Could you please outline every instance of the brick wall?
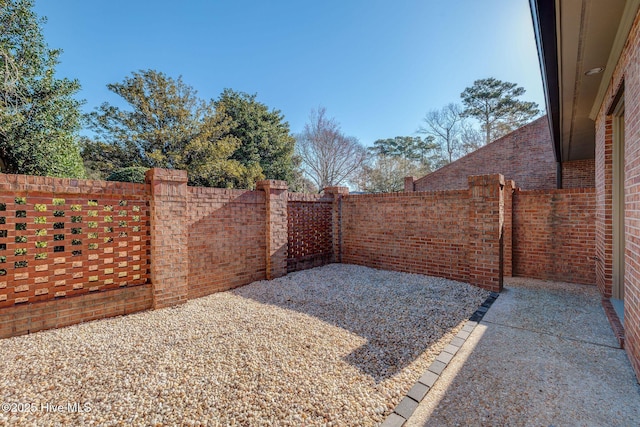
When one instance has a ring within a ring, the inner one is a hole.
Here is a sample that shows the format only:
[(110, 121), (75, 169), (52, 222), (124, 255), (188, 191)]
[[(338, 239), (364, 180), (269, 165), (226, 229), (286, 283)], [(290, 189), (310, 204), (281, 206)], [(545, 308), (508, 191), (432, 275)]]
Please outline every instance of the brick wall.
[(188, 187), (188, 214), (187, 219), (189, 272), (188, 277), (189, 298), (195, 298), (242, 285), (266, 278), (266, 264), (265, 260), (266, 246), (266, 227), (265, 193), (261, 191), (251, 191), (193, 187)]
[(548, 117), (544, 116), (521, 128), (445, 166), (440, 169), (417, 180), (414, 184), (415, 191), (427, 191), (461, 189), (467, 188), (467, 177), (475, 175), (498, 174), (503, 174), (507, 180), (514, 180), (519, 187), (526, 189), (535, 189), (556, 188), (556, 165), (548, 125)]
[(468, 281), (469, 275), (466, 230), (461, 230), (461, 225), (468, 222), (468, 190), (457, 191), (401, 193), (366, 195), (348, 195), (343, 200), (343, 262), (376, 268), (409, 272), (450, 278), (455, 280)]
[(562, 163), (562, 188), (566, 189), (575, 188), (595, 188), (595, 159), (586, 159), (584, 160), (579, 160), (566, 162)]
[(596, 272), (596, 278), (598, 286), (605, 297), (611, 296), (612, 276), (612, 242), (613, 238), (612, 219), (613, 136), (611, 109), (619, 92), (624, 90), (625, 147), (624, 154), (625, 181), (624, 185), (625, 201), (625, 282), (624, 308), (625, 348), (638, 379), (640, 379), (640, 143), (640, 72), (638, 65), (640, 61), (640, 13), (635, 19), (619, 61), (615, 68), (595, 122), (596, 136), (596, 190), (597, 194), (596, 243), (596, 253), (599, 260)]
[(265, 254), (266, 266), (266, 278), (270, 280), (287, 274), (287, 241), (288, 237), (287, 222), (286, 218), (287, 214), (288, 189), (286, 181), (270, 180), (263, 180), (256, 183), (257, 190), (265, 192), (265, 236), (266, 250)]
[(596, 205), (595, 188), (577, 189), (514, 191), (513, 196), (513, 275), (586, 284), (595, 284), (595, 227)]
[(188, 261), (186, 256), (187, 236), (187, 230), (184, 218), (187, 214), (187, 175), (186, 171), (153, 168), (146, 172), (146, 182), (150, 184), (150, 216), (151, 234), (149, 250), (152, 261), (150, 268), (150, 279), (153, 284), (154, 308), (161, 308), (183, 303), (187, 301), (188, 279)]
[(83, 322), (133, 313), (152, 308), (153, 299), (151, 283), (142, 285), (90, 293), (79, 297), (61, 298), (36, 303), (17, 305), (0, 309), (0, 338), (4, 338), (36, 332), (42, 330), (67, 326)]
[(432, 275), (464, 281), (493, 290), (499, 290), (502, 285), (500, 273), (502, 266), (501, 235), (502, 217), (500, 189), (504, 182), (499, 175), (486, 177), (469, 177), (469, 190), (463, 190), (343, 196), (342, 205), (342, 262), (362, 265), (377, 268)]
[[(185, 172), (153, 169), (147, 173), (147, 185), (0, 175), (0, 224), (0, 251), (4, 251), (0, 280), (1, 302), (9, 311), (0, 311), (0, 325), (7, 335), (139, 310), (163, 307), (299, 269), (330, 262), (341, 262), (453, 278), (499, 292), (503, 275), (512, 273), (534, 276), (551, 270), (557, 279), (583, 281), (572, 267), (580, 250), (569, 244), (578, 233), (564, 234), (565, 240), (549, 243), (550, 233), (569, 225), (576, 231), (575, 215), (565, 219), (558, 211), (575, 205), (579, 216), (589, 210), (574, 199), (594, 192), (573, 190), (513, 193), (514, 183), (498, 175), (468, 177), (466, 190), (365, 195), (348, 195), (347, 188), (331, 187), (322, 195), (289, 194), (283, 181), (260, 181), (255, 191), (187, 187)], [(70, 310), (64, 320), (47, 319), (48, 314), (57, 310)], [(537, 255), (555, 253), (553, 261), (535, 263)], [(132, 294), (126, 289), (145, 285), (147, 290)], [(84, 297), (109, 291), (104, 297)], [(27, 319), (21, 327), (14, 319)]]
[(288, 240), (287, 271), (291, 272), (315, 267), (331, 263), (333, 255), (333, 241), (332, 224), (333, 198), (327, 195), (290, 193), (288, 197), (287, 212)]
[[(145, 285), (149, 278), (147, 250), (149, 238), (148, 185), (0, 174), (0, 315), (0, 322), (17, 333), (23, 333), (27, 324), (30, 331), (49, 327), (53, 322), (57, 325), (73, 323), (91, 318), (104, 317), (119, 309), (120, 305), (105, 303), (110, 298), (90, 296), (107, 292), (112, 296), (123, 294), (122, 288)], [(77, 307), (77, 312), (71, 311), (55, 320), (44, 318), (37, 307)], [(148, 299), (142, 298), (128, 308), (129, 312), (149, 308)], [(13, 323), (6, 313), (13, 313), (13, 319), (22, 319), (23, 326)], [(104, 301), (96, 306), (94, 301)]]

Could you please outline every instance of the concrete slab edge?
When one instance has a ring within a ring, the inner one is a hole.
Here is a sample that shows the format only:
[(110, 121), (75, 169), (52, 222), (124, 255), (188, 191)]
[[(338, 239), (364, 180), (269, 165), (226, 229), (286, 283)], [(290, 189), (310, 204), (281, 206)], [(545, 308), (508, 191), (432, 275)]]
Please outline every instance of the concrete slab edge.
[(624, 328), (610, 300), (610, 299), (602, 298), (602, 305), (605, 313), (608, 319), (615, 336), (618, 342), (620, 348), (623, 349), (625, 342), (625, 333)]
[(433, 386), (459, 349), (464, 344), (471, 333), (479, 323), (493, 303), (498, 298), (499, 294), (492, 291), (489, 296), (468, 319), (463, 327), (458, 333), (436, 358), (428, 369), (416, 382), (390, 415), (389, 415), (379, 427), (402, 427), (411, 416), (422, 400), (426, 397)]

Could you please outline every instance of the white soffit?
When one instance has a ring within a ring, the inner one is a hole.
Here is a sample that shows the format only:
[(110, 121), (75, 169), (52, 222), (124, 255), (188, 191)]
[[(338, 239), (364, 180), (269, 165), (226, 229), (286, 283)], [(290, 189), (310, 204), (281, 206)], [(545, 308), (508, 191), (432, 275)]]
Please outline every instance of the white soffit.
[[(593, 158), (595, 147), (595, 129), (590, 114), (604, 78), (604, 73), (586, 76), (584, 72), (599, 67), (606, 67), (605, 72), (609, 69), (607, 63), (612, 54), (612, 47), (617, 36), (619, 25), (627, 4), (626, 0), (556, 0), (558, 45), (559, 58), (558, 65), (560, 92), (560, 129), (562, 144), (562, 160), (575, 160)], [(632, 0), (639, 3), (640, 0)]]

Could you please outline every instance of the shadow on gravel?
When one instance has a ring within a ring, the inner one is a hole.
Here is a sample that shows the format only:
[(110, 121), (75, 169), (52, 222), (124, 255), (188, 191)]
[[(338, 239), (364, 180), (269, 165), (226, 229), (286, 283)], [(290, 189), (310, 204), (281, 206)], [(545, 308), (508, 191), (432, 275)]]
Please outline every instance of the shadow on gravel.
[(489, 293), (465, 284), (440, 278), (371, 269), (365, 267), (340, 264), (332, 264), (323, 267), (292, 273), (287, 276), (271, 281), (261, 281), (230, 291), (235, 295), (309, 315), (358, 335), (366, 339), (368, 343), (345, 356), (344, 360), (370, 376), (378, 383), (393, 376), (412, 362), (449, 331), (471, 316)]

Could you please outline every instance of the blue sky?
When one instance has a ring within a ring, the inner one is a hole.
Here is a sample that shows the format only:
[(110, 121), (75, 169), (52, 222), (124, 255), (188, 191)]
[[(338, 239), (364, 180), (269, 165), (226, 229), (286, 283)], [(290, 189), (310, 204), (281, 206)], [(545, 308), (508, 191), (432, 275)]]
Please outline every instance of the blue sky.
[(75, 0), (36, 0), (36, 13), (49, 19), (43, 30), (49, 47), (64, 49), (57, 69), (59, 76), (79, 79), (83, 89), (78, 96), (86, 101), (84, 111), (91, 111), (103, 102), (118, 103), (118, 97), (108, 91), (106, 84), (121, 81), (133, 71), (152, 68), (174, 77), (180, 76), (205, 99), (215, 98), (226, 88), (257, 94), (260, 101), (283, 112), (294, 133), (302, 131), (311, 110), (324, 105), (328, 115), (339, 121), (345, 134), (357, 137), (365, 146), (377, 139), (415, 134), (426, 112), (460, 100), (459, 94), (476, 79), (490, 77), (518, 83), (528, 91), (523, 98), (545, 107), (528, 0), (327, 0), (319, 1), (291, 0), (190, 0), (182, 2), (161, 0), (121, 0), (99, 1)]

